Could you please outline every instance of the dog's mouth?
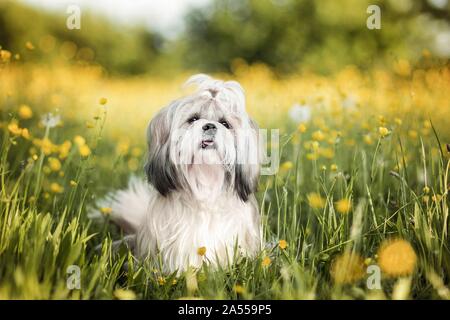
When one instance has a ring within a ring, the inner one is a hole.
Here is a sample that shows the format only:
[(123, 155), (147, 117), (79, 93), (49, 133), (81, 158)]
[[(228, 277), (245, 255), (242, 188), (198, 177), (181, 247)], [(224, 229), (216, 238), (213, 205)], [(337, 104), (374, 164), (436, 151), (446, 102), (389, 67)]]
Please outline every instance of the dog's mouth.
[(202, 140), (201, 144), (201, 148), (204, 149), (209, 149), (214, 148), (214, 141), (211, 139), (205, 139), (207, 140)]

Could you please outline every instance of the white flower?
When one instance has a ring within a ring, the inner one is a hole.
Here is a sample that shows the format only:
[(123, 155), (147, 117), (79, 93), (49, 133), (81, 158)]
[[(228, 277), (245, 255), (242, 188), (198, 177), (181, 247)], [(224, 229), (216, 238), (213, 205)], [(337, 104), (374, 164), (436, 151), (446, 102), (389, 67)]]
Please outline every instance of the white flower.
[(290, 108), (289, 113), (289, 117), (294, 121), (298, 123), (308, 122), (311, 118), (311, 107), (307, 105), (303, 105), (295, 104)]
[(49, 113), (41, 117), (41, 122), (45, 127), (52, 128), (56, 126), (60, 123), (61, 119), (60, 115), (54, 115), (51, 113)]
[(350, 95), (345, 98), (342, 103), (342, 107), (345, 109), (351, 110), (355, 108), (357, 104), (357, 99), (353, 96)]

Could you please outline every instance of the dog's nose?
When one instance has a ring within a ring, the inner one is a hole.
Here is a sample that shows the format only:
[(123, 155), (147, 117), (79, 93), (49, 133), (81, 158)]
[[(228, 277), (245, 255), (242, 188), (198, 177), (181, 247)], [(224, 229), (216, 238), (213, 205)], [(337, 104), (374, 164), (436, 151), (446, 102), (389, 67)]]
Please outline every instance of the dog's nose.
[(214, 133), (217, 129), (217, 127), (212, 123), (208, 123), (204, 125), (203, 125), (202, 129), (206, 132), (207, 131), (214, 131)]

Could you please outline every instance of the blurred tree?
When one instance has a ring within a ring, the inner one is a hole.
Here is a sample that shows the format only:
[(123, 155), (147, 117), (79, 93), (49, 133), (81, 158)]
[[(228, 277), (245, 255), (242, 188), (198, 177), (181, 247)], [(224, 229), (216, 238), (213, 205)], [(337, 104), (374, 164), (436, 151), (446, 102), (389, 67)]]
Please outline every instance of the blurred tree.
[[(214, 0), (211, 6), (193, 10), (187, 17), (187, 31), (183, 40), (186, 49), (185, 64), (207, 70), (230, 70), (233, 59), (242, 58), (250, 63), (261, 61), (268, 64), (283, 73), (297, 70), (301, 68), (326, 73), (349, 64), (365, 67), (399, 56), (413, 59), (418, 57), (429, 41), (426, 36), (426, 26), (417, 27), (421, 16), (430, 16), (435, 19), (447, 19), (449, 12), (448, 6), (440, 8), (434, 7), (426, 0), (377, 0), (323, 0), (319, 1), (301, 0)], [(382, 12), (382, 30), (370, 30), (366, 27), (367, 7), (371, 4), (380, 5)]]
[[(128, 27), (114, 24), (106, 19), (83, 11), (81, 30), (67, 30), (66, 25), (66, 15), (49, 13), (10, 1), (0, 3), (0, 45), (14, 52), (23, 53), (24, 59), (28, 61), (38, 61), (42, 63), (52, 63), (57, 59), (62, 59), (71, 62), (86, 62), (99, 64), (111, 73), (132, 74), (144, 73), (152, 70), (158, 61), (163, 40), (161, 36), (140, 26)], [(27, 41), (32, 42), (36, 48), (32, 54), (26, 54), (25, 45)]]

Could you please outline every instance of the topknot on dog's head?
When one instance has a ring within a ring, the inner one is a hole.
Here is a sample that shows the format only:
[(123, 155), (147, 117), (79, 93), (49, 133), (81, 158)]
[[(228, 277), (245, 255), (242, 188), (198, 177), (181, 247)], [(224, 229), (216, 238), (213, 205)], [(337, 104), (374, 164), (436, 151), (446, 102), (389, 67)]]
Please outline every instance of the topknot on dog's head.
[(205, 74), (197, 74), (192, 76), (184, 83), (183, 87), (186, 87), (196, 85), (197, 89), (196, 93), (213, 99), (217, 99), (229, 103), (231, 109), (230, 111), (241, 114), (245, 112), (245, 92), (241, 85), (235, 81), (225, 81), (213, 78)]

